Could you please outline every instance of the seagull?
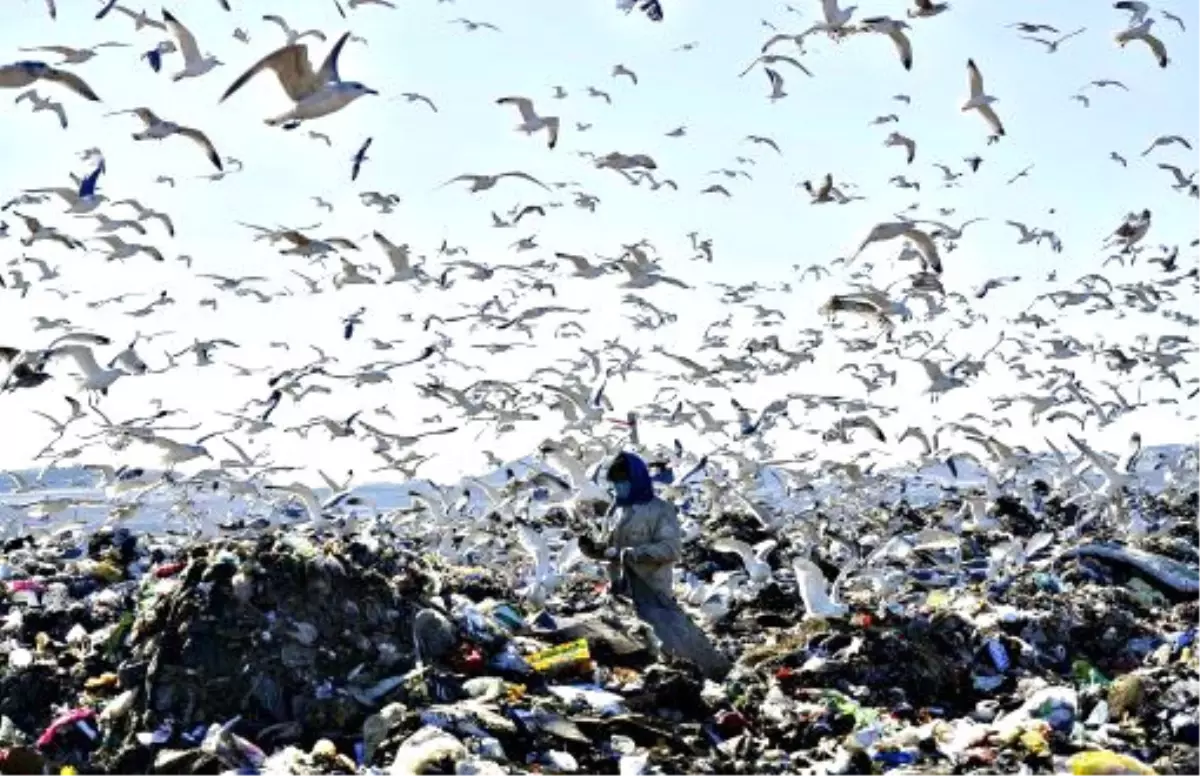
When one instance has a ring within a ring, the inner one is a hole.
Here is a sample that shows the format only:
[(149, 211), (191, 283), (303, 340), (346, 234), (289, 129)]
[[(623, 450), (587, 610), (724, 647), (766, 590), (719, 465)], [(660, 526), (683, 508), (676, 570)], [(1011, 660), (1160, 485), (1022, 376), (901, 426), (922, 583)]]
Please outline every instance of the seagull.
[(399, 95), (409, 103), (418, 102), (422, 102), (428, 105), (431, 110), (436, 113), (439, 110), (430, 98), (422, 94), (410, 92), (406, 92)]
[(841, 34), (845, 26), (851, 18), (858, 6), (850, 6), (843, 10), (838, 5), (838, 0), (821, 0), (822, 10), (824, 20), (813, 25), (807, 33), (824, 31), (833, 36)]
[(941, 274), (942, 266), (936, 245), (928, 234), (921, 230), (912, 221), (882, 222), (873, 227), (854, 255), (858, 256), (870, 243), (886, 241), (899, 237), (904, 237), (915, 243), (925, 262), (934, 273)]
[(1168, 136), (1161, 136), (1155, 139), (1147, 149), (1142, 152), (1143, 157), (1149, 154), (1157, 147), (1163, 147), (1174, 144), (1179, 144), (1191, 152), (1193, 146), (1183, 137), (1176, 135), (1170, 135)]
[(1074, 31), (1060, 37), (1054, 40), (1047, 40), (1042, 38), (1030, 36), (1022, 36), (1024, 39), (1041, 43), (1047, 47), (1047, 53), (1052, 54), (1057, 52), (1059, 45), (1068, 40), (1085, 32), (1086, 28), (1081, 27)]
[(903, 147), (907, 150), (906, 160), (909, 165), (914, 161), (916, 149), (916, 142), (909, 138), (897, 132), (892, 132), (883, 144), (887, 147)]
[(939, 14), (949, 9), (950, 5), (944, 2), (937, 3), (930, 0), (915, 0), (916, 9), (909, 9), (907, 15), (911, 18), (928, 18)]
[(72, 65), (85, 63), (99, 54), (95, 49), (110, 47), (127, 47), (131, 44), (118, 42), (104, 42), (88, 48), (76, 48), (65, 46), (42, 46), (17, 49), (22, 52), (37, 52), (42, 51), (59, 54), (64, 58), (57, 63), (61, 65)]
[(785, 55), (763, 54), (750, 63), (738, 76), (743, 77), (751, 71), (755, 65), (761, 63), (765, 65), (771, 65), (782, 62), (792, 65), (811, 77), (813, 76), (812, 72), (796, 59)]
[(59, 346), (48, 352), (48, 357), (69, 357), (73, 359), (82, 374), (79, 380), (80, 390), (86, 391), (90, 394), (98, 393), (107, 396), (108, 389), (121, 377), (127, 374), (123, 369), (117, 368), (104, 369), (100, 367), (91, 348), (83, 344), (68, 344)]
[(496, 100), (499, 105), (515, 105), (522, 119), (522, 123), (517, 126), (516, 130), (529, 135), (546, 128), (548, 135), (548, 149), (554, 149), (557, 143), (559, 133), (560, 121), (559, 117), (553, 116), (542, 117), (537, 114), (531, 100), (525, 97), (516, 96), (512, 97), (503, 97)]
[(177, 82), (187, 78), (198, 77), (207, 73), (215, 67), (223, 64), (219, 59), (211, 55), (201, 55), (195, 38), (189, 30), (168, 11), (164, 9), (162, 13), (164, 21), (178, 42), (179, 49), (184, 59), (184, 69), (175, 74), (171, 79)]
[(31, 101), (33, 113), (48, 110), (53, 111), (58, 117), (60, 125), (65, 130), (68, 126), (68, 121), (64, 106), (60, 103), (47, 98), (42, 98), (36, 89), (29, 89), (15, 97), (14, 103), (18, 104), (24, 101)]
[(993, 132), (993, 137), (1005, 136), (1005, 130), (999, 118), (990, 105), (998, 100), (993, 97), (985, 94), (982, 75), (973, 59), (969, 59), (967, 65), (969, 80), (970, 97), (962, 106), (961, 111), (977, 110), (986, 121)]
[(611, 75), (614, 78), (621, 76), (625, 76), (629, 78), (635, 86), (638, 84), (638, 77), (635, 72), (634, 72), (622, 64), (617, 64), (612, 68)]
[(1144, 20), (1150, 9), (1148, 4), (1139, 0), (1120, 0), (1113, 4), (1114, 9), (1127, 11), (1131, 14), (1129, 24), (1131, 27), (1139, 24)]
[(450, 21), (452, 24), (457, 23), (462, 25), (466, 31), (470, 32), (475, 31), (481, 28), (499, 32), (499, 28), (493, 24), (486, 22), (477, 22), (461, 17)]
[(1182, 19), (1178, 16), (1168, 11), (1162, 10), (1161, 13), (1163, 17), (1176, 23), (1180, 27), (1181, 31), (1186, 31), (1186, 27)]
[(161, 119), (150, 110), (146, 108), (138, 108), (130, 110), (114, 112), (107, 115), (115, 115), (129, 113), (136, 115), (145, 125), (144, 131), (132, 135), (133, 140), (161, 140), (173, 135), (183, 136), (193, 141), (205, 150), (207, 157), (219, 171), (223, 171), (223, 165), (219, 154), (207, 136), (199, 130), (183, 126)]
[(782, 152), (775, 140), (769, 137), (756, 135), (747, 135), (744, 140), (761, 145), (766, 145), (774, 149), (778, 154), (782, 155)]
[(373, 142), (373, 138), (368, 137), (352, 157), (352, 171), (351, 180), (356, 181), (363, 164), (367, 159), (366, 152)]
[(61, 70), (39, 61), (21, 61), (6, 65), (0, 65), (0, 88), (22, 88), (42, 80), (60, 84), (90, 101), (100, 101), (99, 97), (85, 81), (75, 74), (65, 70)]
[(787, 96), (787, 94), (784, 90), (784, 79), (778, 72), (770, 68), (764, 68), (765, 73), (767, 74), (772, 91), (768, 96), (771, 101), (774, 102)]
[(231, 85), (221, 97), (222, 102), (231, 96), (256, 75), (266, 69), (272, 70), (287, 95), (295, 105), (290, 111), (265, 121), (268, 126), (280, 126), (285, 129), (294, 129), (303, 121), (319, 118), (337, 112), (363, 95), (378, 95), (377, 91), (357, 82), (341, 80), (338, 71), (338, 58), (351, 33), (346, 32), (335, 44), (318, 70), (313, 70), (305, 44), (290, 44), (268, 55), (252, 66)]
[(296, 44), (304, 37), (311, 36), (323, 42), (326, 40), (325, 34), (319, 30), (314, 29), (302, 32), (295, 31), (281, 16), (272, 14), (270, 15), (264, 15), (262, 19), (276, 24), (282, 29), (286, 36), (286, 44), (290, 46)]
[(862, 20), (863, 26), (869, 31), (887, 35), (895, 45), (904, 69), (911, 71), (913, 62), (912, 44), (902, 30), (911, 28), (906, 22), (895, 20), (888, 17), (870, 17)]
[(150, 18), (146, 11), (135, 12), (110, 0), (111, 1), (93, 17), (97, 20), (103, 19), (110, 11), (116, 11), (133, 20), (136, 32), (146, 28), (150, 28), (164, 31), (168, 28), (163, 22)]
[(1160, 68), (1167, 68), (1169, 60), (1165, 46), (1159, 39), (1149, 32), (1155, 20), (1151, 19), (1146, 19), (1137, 25), (1119, 33), (1115, 36), (1115, 40), (1123, 49), (1131, 40), (1141, 40), (1147, 45), (1155, 56)]
[(443, 186), (460, 181), (469, 181), (471, 185), (469, 191), (473, 193), (490, 190), (496, 186), (500, 179), (508, 177), (519, 178), (533, 183), (549, 191), (549, 187), (532, 176), (520, 171), (511, 171), (495, 175), (477, 174), (463, 174), (455, 177), (446, 182)]

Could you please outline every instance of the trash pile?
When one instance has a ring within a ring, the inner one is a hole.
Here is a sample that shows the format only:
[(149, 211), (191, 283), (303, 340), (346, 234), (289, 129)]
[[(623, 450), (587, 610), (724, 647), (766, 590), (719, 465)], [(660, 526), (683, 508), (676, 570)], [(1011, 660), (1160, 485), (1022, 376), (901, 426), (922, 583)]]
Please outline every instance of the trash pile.
[[(620, 773), (762, 773), (997, 772), (1150, 773), (1197, 772), (1200, 737), (1195, 523), (1190, 521), (1133, 549), (1096, 537), (1062, 552), (1025, 529), (1025, 511), (996, 505), (990, 512), (1007, 530), (974, 532), (955, 550), (910, 540), (906, 559), (843, 591), (845, 617), (807, 617), (798, 591), (778, 574), (720, 613), (691, 610), (736, 665), (721, 684), (661, 655), (651, 633), (618, 605), (607, 605), (599, 578), (578, 573), (541, 609), (522, 602), (506, 569), (450, 567), (372, 534), (323, 541), (296, 529), (201, 541), (107, 529), (82, 538), (69, 531), (9, 541), (0, 550), (0, 773)], [(704, 536), (690, 547), (687, 568), (709, 582), (738, 563)], [(920, 532), (935, 516), (910, 507), (894, 519)], [(725, 534), (745, 523), (724, 515), (709, 526)], [(821, 567), (834, 563), (819, 549), (812, 560)], [(1195, 502), (1160, 507), (1195, 512)]]

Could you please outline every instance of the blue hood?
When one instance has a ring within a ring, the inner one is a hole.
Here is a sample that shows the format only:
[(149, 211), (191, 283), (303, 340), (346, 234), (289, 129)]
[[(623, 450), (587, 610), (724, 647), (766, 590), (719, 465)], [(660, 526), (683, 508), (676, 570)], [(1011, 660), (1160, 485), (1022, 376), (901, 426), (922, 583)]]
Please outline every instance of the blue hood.
[(635, 454), (628, 452), (622, 452), (617, 455), (624, 457), (628, 468), (631, 488), (628, 498), (616, 500), (617, 506), (627, 506), (648, 503), (655, 497), (651, 475), (644, 460)]

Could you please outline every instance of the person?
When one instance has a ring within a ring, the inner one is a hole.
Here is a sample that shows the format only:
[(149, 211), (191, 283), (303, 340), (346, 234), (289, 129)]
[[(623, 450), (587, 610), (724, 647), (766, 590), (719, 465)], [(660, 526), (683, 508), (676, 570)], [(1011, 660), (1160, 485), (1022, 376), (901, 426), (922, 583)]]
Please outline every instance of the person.
[(607, 479), (611, 486), (615, 502), (610, 514), (609, 529), (604, 542), (589, 548), (609, 561), (609, 574), (614, 595), (631, 600), (638, 617), (651, 627), (667, 653), (696, 664), (708, 678), (719, 679), (729, 672), (730, 665), (676, 601), (673, 592), (673, 572), (682, 555), (680, 524), (675, 506), (654, 494), (652, 477), (645, 462), (632, 452), (620, 452), (607, 468)]

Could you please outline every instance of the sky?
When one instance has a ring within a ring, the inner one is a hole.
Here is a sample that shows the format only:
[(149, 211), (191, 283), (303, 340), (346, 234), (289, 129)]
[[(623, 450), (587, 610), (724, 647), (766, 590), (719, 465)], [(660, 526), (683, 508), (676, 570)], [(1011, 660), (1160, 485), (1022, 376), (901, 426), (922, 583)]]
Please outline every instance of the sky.
[[(1128, 17), (1105, 4), (1065, 0), (960, 0), (936, 18), (910, 20), (915, 66), (907, 73), (883, 35), (855, 35), (840, 43), (813, 35), (801, 59), (813, 77), (780, 63), (788, 97), (772, 103), (761, 66), (738, 78), (773, 31), (800, 33), (820, 16), (818, 1), (732, 3), (666, 0), (663, 24), (619, 12), (609, 0), (565, 3), (548, 0), (400, 0), (397, 10), (365, 4), (339, 17), (332, 1), (239, 3), (227, 14), (215, 0), (168, 7), (223, 64), (201, 78), (171, 81), (182, 60), (171, 53), (157, 75), (138, 56), (169, 36), (115, 13), (98, 23), (88, 3), (63, 3), (55, 22), (38, 0), (0, 7), (0, 61), (57, 56), (21, 48), (124, 42), (73, 68), (103, 99), (90, 104), (54, 84), (37, 84), (40, 94), (64, 102), (71, 124), (63, 131), (52, 114), (0, 101), (0, 198), (41, 186), (71, 186), (70, 175), (90, 172), (79, 152), (100, 147), (107, 162), (99, 190), (112, 200), (133, 197), (173, 216), (178, 236), (172, 241), (151, 221), (146, 238), (169, 258), (106, 262), (97, 242), (87, 254), (40, 242), (25, 250), (16, 240), (25, 230), (11, 212), (0, 257), (35, 256), (57, 265), (62, 277), (39, 283), (34, 265), (17, 267), (35, 284), (25, 297), (0, 289), (0, 330), (5, 344), (34, 348), (53, 334), (33, 329), (32, 316), (61, 317), (125, 343), (137, 333), (175, 332), (137, 348), (153, 369), (197, 338), (227, 337), (242, 346), (214, 357), (246, 367), (291, 366), (307, 362), (306, 342), (338, 355), (343, 373), (370, 359), (411, 359), (434, 335), (401, 320), (505, 295), (499, 284), (459, 280), (448, 292), (402, 284), (334, 290), (327, 280), (338, 268), (278, 254), (235, 223), (321, 227), (309, 234), (346, 237), (362, 244), (353, 261), (387, 264), (367, 236), (375, 228), (441, 269), (440, 243), (470, 247), (470, 259), (495, 264), (550, 259), (553, 250), (611, 257), (643, 237), (657, 246), (666, 273), (687, 281), (693, 290), (654, 288), (642, 295), (680, 316), (676, 324), (648, 335), (630, 330), (615, 277), (590, 282), (557, 278), (558, 304), (589, 309), (584, 340), (555, 338), (552, 318), (539, 323), (533, 348), (490, 359), (466, 344), (526, 340), (522, 335), (452, 328), (456, 355), (483, 371), (424, 365), (397, 370), (389, 387), (344, 388), (289, 409), (280, 426), (387, 404), (395, 417), (371, 420), (388, 431), (415, 433), (440, 405), (417, 399), (412, 383), (435, 374), (459, 388), (482, 376), (522, 380), (535, 366), (578, 356), (578, 345), (615, 337), (648, 353), (653, 344), (692, 353), (707, 322), (737, 313), (731, 344), (775, 331), (789, 344), (803, 328), (825, 326), (815, 309), (866, 262), (881, 288), (913, 270), (891, 260), (900, 245), (871, 246), (849, 269), (801, 283), (795, 270), (850, 255), (871, 227), (920, 202), (911, 214), (958, 224), (980, 216), (946, 260), (946, 289), (968, 293), (989, 277), (1017, 275), (1023, 280), (977, 303), (991, 323), (949, 332), (953, 351), (979, 354), (1057, 273), (1061, 281), (1102, 270), (1116, 281), (1138, 281), (1146, 268), (1102, 267), (1101, 243), (1129, 211), (1152, 208), (1155, 222), (1147, 243), (1181, 244), (1181, 265), (1195, 262), (1196, 201), (1172, 189), (1163, 161), (1193, 172), (1197, 154), (1175, 145), (1140, 154), (1159, 135), (1180, 134), (1195, 145), (1198, 107), (1195, 5), (1179, 0), (1165, 4), (1189, 29), (1154, 13), (1172, 62), (1164, 71), (1137, 41), (1122, 49), (1112, 40)], [(262, 123), (288, 106), (275, 79), (263, 74), (222, 104), (217, 99), (239, 73), (286, 41), (280, 29), (260, 17), (278, 11), (297, 29), (323, 29), (329, 42), (305, 39), (318, 62), (343, 29), (367, 39), (345, 46), (340, 72), (381, 92), (290, 133)], [(265, 375), (235, 378), (226, 366), (183, 368), (119, 381), (102, 405), (113, 419), (142, 414), (155, 396), (203, 424), (194, 434), (221, 429), (213, 412), (266, 396)], [(72, 384), (63, 376), (51, 388), (0, 397), (0, 467), (21, 468), (51, 438), (37, 408), (61, 419)], [(480, 426), (421, 446), (438, 454), (427, 471), (442, 478), (481, 467), (484, 458), (463, 441), (516, 458), (556, 427), (545, 421), (495, 440)], [(893, 399), (902, 410), (888, 428), (988, 408), (985, 396), (1020, 390), (997, 376), (929, 407), (920, 366), (906, 363)], [(760, 405), (788, 391), (862, 395), (862, 388), (835, 371), (852, 357), (828, 347), (817, 362), (785, 377), (736, 388), (743, 403)], [(361, 442), (268, 434), (253, 443), (269, 443), (276, 461), (361, 473), (373, 465)], [(183, 138), (135, 143), (136, 117), (109, 113), (139, 107), (207, 133), (222, 155), (243, 161), (245, 169), (213, 182), (205, 155)], [(1160, 318), (1133, 313), (1064, 318), (1062, 330), (1086, 341), (1123, 342), (1171, 330)], [(680, 191), (633, 186), (578, 153), (649, 153)], [(748, 310), (721, 305), (710, 282), (791, 285), (753, 300), (787, 313), (785, 326), (755, 330)], [(1008, 135), (990, 147), (982, 118), (958, 110), (967, 93), (966, 59), (977, 61)], [(494, 101), (513, 94), (532, 97), (539, 112), (562, 117), (559, 147), (515, 131), (517, 112)], [(551, 194), (518, 180), (477, 195), (444, 183), (457, 174), (523, 170), (547, 182), (578, 182)], [(261, 289), (294, 293), (263, 304), (216, 290), (196, 273), (265, 276)], [(812, 207), (798, 182), (827, 174), (864, 200)], [(1008, 25), (1020, 21), (1087, 30), (1052, 54)], [(93, 227), (54, 201), (17, 207), (82, 239)], [(665, 380), (652, 375), (609, 387), (618, 408), (647, 401)], [(508, 229), (492, 228), (490, 213), (555, 201), (563, 206)], [(1066, 250), (1019, 244), (1006, 219), (1056, 231)], [(1179, 441), (1180, 425), (1172, 409), (1139, 414), (1152, 439)], [(400, 195), (395, 213), (382, 215), (360, 204), (360, 191)], [(166, 289), (177, 302), (141, 319), (123, 314)], [(895, 129), (918, 141), (915, 163), (882, 142)], [(368, 136), (375, 140), (358, 182), (349, 182), (350, 157)], [(362, 306), (369, 307), (354, 342), (342, 340), (340, 319)], [(901, 13), (902, 2), (863, 1), (854, 18)], [(714, 244), (714, 263), (692, 261), (689, 231)], [(148, 296), (97, 309), (83, 303), (125, 291)], [(289, 269), (324, 278), (324, 293), (312, 297)], [(594, 214), (571, 204), (577, 190), (600, 198)], [(724, 392), (691, 385), (728, 417)], [(960, 186), (944, 187), (936, 162), (963, 173)], [(922, 182), (920, 193), (888, 185), (894, 174)], [(1120, 79), (1129, 91), (1082, 87), (1096, 79)], [(366, 338), (403, 339), (392, 351), (373, 351)], [(780, 448), (809, 449), (819, 437), (799, 434)], [(403, 92), (427, 94), (439, 110), (402, 100)], [(536, 233), (538, 249), (517, 253), (511, 243)], [(638, 85), (611, 74), (618, 63), (638, 73)], [(745, 140), (751, 134), (772, 137), (783, 153)], [(498, 26), (468, 31), (452, 20), (462, 17)], [(710, 173), (721, 168), (749, 170), (753, 181)], [(732, 197), (698, 193), (715, 182), (727, 186)], [(589, 85), (610, 93), (613, 104), (584, 94)], [(1129, 435), (1125, 425), (1107, 430), (1106, 444)], [(965, 172), (964, 157), (983, 156), (978, 173)], [(330, 135), (332, 147), (308, 136), (309, 128)], [(796, 416), (818, 430), (829, 418)], [(873, 126), (872, 120), (891, 113), (899, 122)], [(78, 460), (116, 455), (93, 449)], [(104, 206), (114, 218), (133, 211)], [(551, 99), (556, 84), (570, 96)], [(774, 53), (798, 53), (785, 42)], [(232, 38), (241, 26), (250, 43)]]

